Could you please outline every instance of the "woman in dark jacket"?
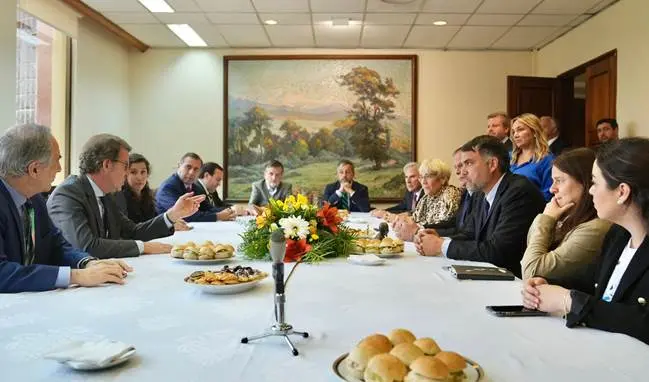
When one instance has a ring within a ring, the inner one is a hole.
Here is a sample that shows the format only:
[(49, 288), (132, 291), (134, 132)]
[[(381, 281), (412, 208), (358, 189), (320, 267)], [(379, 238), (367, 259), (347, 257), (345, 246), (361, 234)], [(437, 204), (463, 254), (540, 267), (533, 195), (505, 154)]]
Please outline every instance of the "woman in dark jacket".
[[(552, 313), (562, 312), (567, 320), (567, 327), (585, 326), (612, 332), (627, 334), (649, 344), (649, 240), (647, 236), (649, 229), (649, 179), (645, 170), (649, 167), (649, 138), (625, 138), (601, 147), (593, 167), (593, 184), (590, 190), (599, 218), (609, 220), (614, 224), (604, 239), (601, 260), (595, 267), (585, 267), (581, 275), (572, 279), (547, 281), (539, 276), (526, 281), (523, 291), (523, 300), (526, 307)], [(551, 285), (555, 282), (560, 285)]]
[[(154, 196), (148, 182), (149, 176), (151, 172), (151, 167), (149, 162), (142, 154), (131, 153), (129, 157), (129, 166), (125, 181), (121, 191), (117, 196), (117, 203), (123, 213), (127, 215), (129, 219), (136, 223), (144, 222), (157, 216)], [(175, 231), (182, 231), (191, 229), (181, 218), (174, 225)]]

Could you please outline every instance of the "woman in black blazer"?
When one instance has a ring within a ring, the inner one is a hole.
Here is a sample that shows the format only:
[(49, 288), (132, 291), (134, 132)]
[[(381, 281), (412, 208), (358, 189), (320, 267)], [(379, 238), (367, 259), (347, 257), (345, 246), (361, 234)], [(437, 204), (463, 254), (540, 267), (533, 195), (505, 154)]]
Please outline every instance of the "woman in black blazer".
[(605, 237), (599, 264), (568, 279), (556, 280), (557, 286), (538, 276), (527, 281), (522, 292), (524, 305), (528, 308), (554, 313), (564, 313), (568, 327), (583, 326), (629, 335), (649, 344), (649, 240), (647, 236), (649, 229), (649, 177), (645, 174), (649, 164), (649, 138), (625, 138), (608, 144), (602, 147), (593, 166), (593, 185), (590, 190), (599, 217), (615, 223)]

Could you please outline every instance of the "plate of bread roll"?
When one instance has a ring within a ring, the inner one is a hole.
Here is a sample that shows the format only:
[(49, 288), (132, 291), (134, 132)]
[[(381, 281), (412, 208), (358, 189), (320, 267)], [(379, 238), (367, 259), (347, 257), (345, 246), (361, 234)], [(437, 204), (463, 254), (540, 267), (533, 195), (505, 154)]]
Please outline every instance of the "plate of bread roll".
[(173, 246), (171, 253), (171, 257), (187, 263), (204, 264), (214, 264), (232, 260), (235, 250), (233, 246), (229, 244), (218, 243), (214, 243), (208, 240), (203, 243), (198, 245), (191, 241), (187, 243)]
[(379, 334), (373, 334), (364, 338), (348, 353), (342, 355), (333, 362), (333, 371), (340, 379), (350, 382), (474, 382), (482, 381), (485, 375), (482, 367), (473, 361), (456, 352), (442, 350), (432, 338), (428, 337), (418, 338), (407, 329), (395, 329), (387, 335)]

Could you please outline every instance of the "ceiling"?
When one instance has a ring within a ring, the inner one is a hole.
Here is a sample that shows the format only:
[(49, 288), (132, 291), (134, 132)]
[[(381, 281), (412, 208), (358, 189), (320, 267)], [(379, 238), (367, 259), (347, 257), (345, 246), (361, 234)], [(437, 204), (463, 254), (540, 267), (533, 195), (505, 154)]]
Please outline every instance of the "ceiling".
[[(222, 48), (387, 48), (473, 50), (533, 50), (544, 46), (618, 0), (415, 0), (405, 5), (391, 5), (379, 0), (166, 0), (176, 13), (151, 13), (136, 0), (83, 0), (86, 4), (98, 11), (131, 34), (152, 47), (187, 47), (164, 24), (188, 24), (205, 40), (209, 47)], [(351, 20), (348, 26), (331, 26), (332, 20)], [(263, 22), (269, 19), (277, 20), (277, 25), (267, 25)], [(437, 26), (432, 23), (441, 20), (448, 22), (446, 26)]]

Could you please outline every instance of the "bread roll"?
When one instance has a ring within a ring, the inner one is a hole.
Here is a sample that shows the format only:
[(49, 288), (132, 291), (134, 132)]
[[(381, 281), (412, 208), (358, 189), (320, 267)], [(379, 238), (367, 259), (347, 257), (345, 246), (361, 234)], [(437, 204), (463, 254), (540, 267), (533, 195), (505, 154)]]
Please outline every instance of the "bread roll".
[(175, 258), (183, 258), (183, 254), (185, 247), (183, 246), (173, 246), (171, 252), (171, 256)]
[(431, 338), (426, 337), (415, 340), (414, 344), (422, 350), (426, 355), (433, 356), (440, 352), (441, 350), (436, 342)]
[(188, 249), (187, 247), (183, 253), (183, 257), (184, 259), (193, 260), (198, 260), (199, 253), (198, 249), (197, 249), (193, 247), (189, 247)]
[(371, 358), (364, 373), (364, 380), (367, 382), (402, 382), (407, 373), (406, 365), (402, 363), (399, 359), (389, 354), (380, 354)]
[(427, 356), (423, 356), (414, 361), (410, 366), (411, 370), (405, 378), (405, 382), (425, 382), (446, 381), (449, 377), (449, 371), (447, 366), (443, 362), (433, 357)]
[(445, 363), (449, 370), (450, 374), (449, 382), (459, 382), (463, 381), (465, 377), (464, 370), (467, 365), (466, 360), (459, 353), (443, 351), (436, 354), (435, 358)]
[(381, 334), (374, 334), (367, 337), (360, 341), (358, 345), (364, 344), (368, 344), (378, 349), (383, 353), (387, 353), (391, 350), (393, 346), (389, 339), (385, 336)]
[(413, 343), (416, 339), (413, 333), (405, 329), (393, 329), (388, 336), (393, 345), (397, 345), (403, 343)]
[(348, 356), (344, 360), (346, 366), (348, 370), (355, 378), (359, 379), (363, 379), (363, 374), (366, 368), (369, 361), (372, 357), (376, 355), (381, 354), (380, 350), (368, 344), (360, 344), (352, 350)]
[(424, 356), (424, 352), (418, 347), (413, 344), (409, 343), (402, 343), (397, 345), (388, 353), (396, 357), (407, 366), (411, 366), (409, 365), (418, 358)]

